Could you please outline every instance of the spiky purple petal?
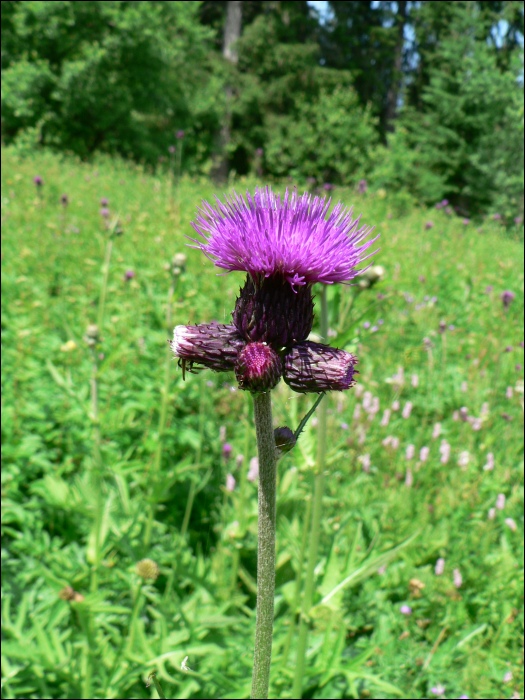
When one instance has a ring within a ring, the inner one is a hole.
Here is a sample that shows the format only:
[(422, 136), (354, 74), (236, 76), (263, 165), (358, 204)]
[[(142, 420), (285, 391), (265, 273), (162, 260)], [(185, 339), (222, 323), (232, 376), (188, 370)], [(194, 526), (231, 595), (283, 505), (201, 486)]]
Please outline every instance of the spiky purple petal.
[(319, 282), (328, 284), (351, 281), (362, 270), (356, 269), (369, 255), (364, 255), (376, 239), (364, 241), (373, 228), (365, 226), (359, 227), (360, 217), (352, 219), (352, 210), (338, 203), (327, 217), (331, 199), (315, 197), (306, 192), (300, 198), (295, 191), (290, 194), (287, 190), (283, 199), (268, 187), (256, 190), (253, 199), (248, 192), (245, 198), (236, 194), (224, 204), (217, 197), (215, 207), (205, 202), (193, 226), (206, 242), (194, 240), (197, 246), (219, 267), (229, 271), (245, 271), (254, 278), (279, 275), (295, 287)]

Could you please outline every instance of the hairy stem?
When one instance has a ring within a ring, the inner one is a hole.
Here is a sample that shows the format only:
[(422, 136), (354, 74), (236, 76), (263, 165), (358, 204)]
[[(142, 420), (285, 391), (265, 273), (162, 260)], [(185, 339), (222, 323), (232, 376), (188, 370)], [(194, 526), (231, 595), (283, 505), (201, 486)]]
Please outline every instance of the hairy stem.
[[(306, 653), (310, 611), (312, 606), (315, 582), (315, 568), (317, 563), (319, 538), (322, 510), (323, 482), (326, 458), (326, 428), (327, 406), (326, 402), (322, 401), (318, 409), (317, 448), (317, 466), (315, 478), (311, 532), (308, 555), (308, 560), (303, 601), (300, 619), (298, 644), (297, 648), (295, 672), (291, 697), (302, 698), (302, 689), (306, 658)], [(325, 340), (328, 336), (328, 309), (326, 291), (324, 284), (320, 293), (321, 307), (321, 335)]]
[(275, 541), (276, 519), (276, 449), (272, 422), (271, 393), (267, 392), (253, 396), (253, 400), (259, 464), (258, 513), (257, 599), (255, 642), (251, 698), (268, 698), (273, 631), (275, 579)]

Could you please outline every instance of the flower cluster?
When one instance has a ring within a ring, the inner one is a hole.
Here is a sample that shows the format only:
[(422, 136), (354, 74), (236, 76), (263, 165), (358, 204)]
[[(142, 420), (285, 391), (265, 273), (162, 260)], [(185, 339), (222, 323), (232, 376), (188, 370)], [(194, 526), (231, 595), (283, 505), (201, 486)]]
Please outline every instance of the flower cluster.
[(205, 202), (193, 226), (204, 240), (192, 239), (194, 244), (219, 267), (227, 271), (242, 271), (248, 273), (232, 315), (233, 324), (225, 325), (216, 323), (176, 327), (171, 345), (183, 368), (206, 367), (216, 371), (235, 371), (240, 388), (255, 393), (271, 390), (283, 378), (296, 392), (319, 392), (347, 389), (354, 384), (356, 358), (350, 353), (307, 340), (313, 326), (313, 308), (312, 285), (317, 282), (327, 284), (349, 282), (369, 268), (357, 269), (368, 256), (364, 254), (376, 239), (365, 241), (372, 228), (359, 225), (360, 221), (339, 203), (327, 217), (330, 200), (287, 192), (282, 200), (267, 187), (246, 198), (237, 195), (223, 203), (217, 199), (215, 208)]

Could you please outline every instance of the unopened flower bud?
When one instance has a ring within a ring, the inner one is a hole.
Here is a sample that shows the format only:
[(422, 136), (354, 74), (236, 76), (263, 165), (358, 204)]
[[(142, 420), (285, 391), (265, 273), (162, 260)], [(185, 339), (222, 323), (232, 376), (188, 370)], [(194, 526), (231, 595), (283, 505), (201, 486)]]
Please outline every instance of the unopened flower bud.
[(171, 266), (172, 264), (172, 274), (175, 276), (182, 274), (185, 270), (187, 260), (187, 256), (183, 253), (177, 253), (173, 256)]
[(156, 580), (160, 572), (158, 565), (156, 562), (150, 559), (143, 559), (137, 563), (136, 568), (136, 572), (141, 578), (146, 579), (151, 579)]
[(100, 340), (99, 329), (96, 324), (90, 324), (86, 331), (85, 339), (86, 343), (90, 346), (94, 346)]
[(355, 369), (357, 358), (350, 353), (317, 343), (307, 341), (296, 345), (285, 357), (284, 380), (294, 391), (301, 393), (311, 392), (342, 391), (346, 390), (355, 384), (354, 375), (358, 373)]
[(215, 371), (233, 371), (239, 354), (244, 345), (244, 341), (239, 336), (234, 326), (214, 323), (189, 326), (180, 325), (175, 327), (173, 339), (170, 344), (175, 356), (179, 358), (179, 365), (185, 367), (188, 363), (188, 370), (192, 371), (194, 365), (206, 367)]
[(248, 343), (239, 354), (235, 367), (235, 373), (241, 389), (250, 391), (253, 393), (269, 391), (277, 385), (280, 380), (282, 372), (282, 362), (278, 354), (270, 346), (265, 343), (254, 342), (256, 343)]
[(279, 427), (274, 430), (275, 443), (277, 450), (281, 453), (286, 453), (290, 451), (295, 445), (297, 441), (294, 434), (290, 428), (286, 427)]

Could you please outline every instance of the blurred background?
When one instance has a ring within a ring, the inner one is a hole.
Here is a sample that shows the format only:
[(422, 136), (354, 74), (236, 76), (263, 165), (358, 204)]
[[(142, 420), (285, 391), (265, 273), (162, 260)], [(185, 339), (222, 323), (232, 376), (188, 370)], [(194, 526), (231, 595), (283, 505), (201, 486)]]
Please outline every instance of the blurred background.
[(42, 145), (88, 158), (98, 151), (121, 155), (153, 167), (167, 158), (176, 133), (184, 131), (184, 170), (190, 174), (204, 173), (224, 181), (230, 171), (242, 176), (252, 172), (270, 179), (289, 178), (322, 184), (355, 185), (362, 179), (389, 192), (403, 190), (427, 205), (447, 199), (462, 217), (496, 212), (510, 220), (523, 214), (523, 2), (303, 2), (257, 1), (231, 2), (15, 2), (2, 1), (2, 139), (23, 151)]

